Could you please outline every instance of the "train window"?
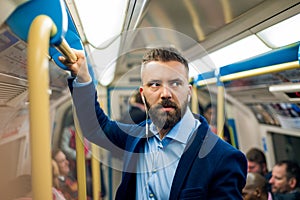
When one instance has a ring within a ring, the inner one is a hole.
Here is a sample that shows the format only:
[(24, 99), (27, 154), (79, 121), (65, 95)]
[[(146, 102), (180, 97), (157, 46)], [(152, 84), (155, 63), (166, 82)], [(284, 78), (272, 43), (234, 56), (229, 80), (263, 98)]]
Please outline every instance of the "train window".
[(271, 106), (266, 104), (263, 104), (257, 103), (255, 104), (248, 104), (248, 106), (252, 111), (256, 117), (259, 123), (271, 125), (280, 126), (280, 123), (275, 115), (275, 114), (272, 110)]
[(271, 134), (273, 145), (274, 152), (275, 162), (277, 162), (281, 160), (286, 160), (286, 159), (290, 160), (294, 160), (300, 163), (300, 157), (298, 156), (300, 153), (300, 137), (293, 136), (289, 135), (284, 135), (277, 133), (273, 132), (269, 133)]
[(259, 123), (271, 125), (280, 126), (283, 128), (290, 129), (299, 129), (300, 127), (300, 108), (298, 104), (286, 103), (269, 103), (271, 104), (263, 103), (258, 103), (254, 104), (248, 104), (248, 107), (252, 110), (256, 117)]

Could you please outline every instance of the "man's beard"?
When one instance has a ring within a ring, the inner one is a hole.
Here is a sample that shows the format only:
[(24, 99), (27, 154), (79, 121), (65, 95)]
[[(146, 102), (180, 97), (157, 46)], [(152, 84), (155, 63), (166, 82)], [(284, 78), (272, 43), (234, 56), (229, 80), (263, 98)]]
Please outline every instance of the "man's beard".
[[(162, 102), (156, 105), (151, 106), (149, 110), (149, 114), (150, 118), (154, 124), (159, 130), (164, 129), (169, 129), (173, 127), (179, 122), (186, 111), (187, 109), (187, 101), (186, 101), (182, 104), (182, 108), (179, 108), (176, 103), (173, 102), (168, 99), (163, 99)], [(165, 112), (161, 110), (164, 107), (170, 107), (174, 109), (173, 111), (169, 111)]]

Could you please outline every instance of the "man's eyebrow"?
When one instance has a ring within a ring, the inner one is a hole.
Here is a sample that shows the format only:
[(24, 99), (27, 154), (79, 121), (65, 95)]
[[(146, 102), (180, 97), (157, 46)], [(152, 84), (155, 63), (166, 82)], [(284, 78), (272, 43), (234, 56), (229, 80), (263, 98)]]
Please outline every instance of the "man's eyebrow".
[(169, 82), (173, 82), (178, 81), (183, 82), (183, 80), (179, 78), (174, 79), (167, 81)]
[(152, 79), (146, 82), (147, 83), (157, 82), (161, 83), (162, 81), (163, 80), (156, 79)]

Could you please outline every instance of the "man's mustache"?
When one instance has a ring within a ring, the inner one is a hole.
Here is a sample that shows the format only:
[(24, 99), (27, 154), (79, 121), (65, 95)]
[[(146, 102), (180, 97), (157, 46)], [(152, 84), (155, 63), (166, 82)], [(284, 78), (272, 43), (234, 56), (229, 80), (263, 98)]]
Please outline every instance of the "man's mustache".
[(177, 104), (173, 102), (168, 99), (164, 99), (158, 104), (163, 107), (168, 107), (177, 108)]

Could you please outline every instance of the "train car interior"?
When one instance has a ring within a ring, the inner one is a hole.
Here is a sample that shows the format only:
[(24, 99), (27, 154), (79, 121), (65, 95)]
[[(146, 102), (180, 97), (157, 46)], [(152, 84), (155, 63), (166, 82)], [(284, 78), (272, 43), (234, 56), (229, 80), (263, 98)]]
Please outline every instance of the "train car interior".
[[(269, 170), (278, 161), (284, 159), (295, 159), (300, 164), (300, 70), (299, 66), (300, 54), (300, 0), (253, 0), (249, 1), (221, 0), (123, 0), (106, 2), (93, 0), (84, 1), (74, 0), (25, 0), (15, 1), (1, 0), (0, 5), (0, 157), (0, 193), (8, 187), (8, 182), (21, 175), (33, 173), (37, 166), (43, 167), (43, 160), (38, 160), (39, 156), (49, 158), (50, 150), (60, 146), (66, 119), (67, 114), (72, 108), (72, 101), (67, 82), (70, 73), (58, 60), (58, 56), (63, 55), (72, 60), (71, 48), (83, 50), (87, 56), (90, 72), (99, 94), (99, 102), (107, 114), (117, 121), (128, 108), (128, 99), (141, 84), (140, 73), (141, 60), (146, 49), (153, 47), (175, 47), (188, 59), (190, 67), (190, 83), (194, 86), (191, 107), (193, 112), (202, 114), (205, 107), (210, 103), (217, 106), (217, 118), (213, 121), (218, 129), (217, 135), (223, 136), (222, 124), (227, 124), (230, 131), (230, 144), (244, 152), (254, 146), (263, 150), (266, 155)], [(116, 189), (120, 182), (123, 164), (120, 158), (101, 148), (94, 146), (93, 152), (98, 152), (96, 157), (103, 167), (103, 177), (106, 193), (103, 199), (113, 199)], [(34, 72), (33, 63), (40, 58), (44, 58), (41, 71)], [(38, 50), (36, 56), (31, 53), (36, 46), (46, 46), (46, 51)], [(47, 36), (34, 35), (34, 29)], [(36, 22), (41, 15), (46, 22)], [(41, 150), (49, 145), (48, 153)], [(38, 124), (43, 127), (34, 128)], [(34, 109), (33, 105), (41, 106)], [(46, 71), (47, 76), (42, 75)]]

